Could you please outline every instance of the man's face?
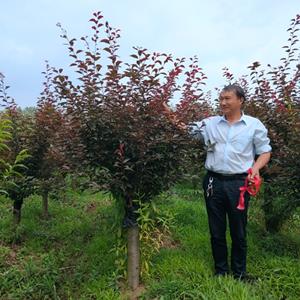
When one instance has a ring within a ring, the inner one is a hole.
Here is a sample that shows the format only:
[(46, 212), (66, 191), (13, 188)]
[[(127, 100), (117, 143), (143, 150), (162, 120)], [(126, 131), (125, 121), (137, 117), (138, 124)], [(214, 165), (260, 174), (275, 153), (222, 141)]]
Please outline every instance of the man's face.
[(243, 102), (241, 98), (237, 97), (236, 93), (233, 91), (224, 91), (220, 93), (219, 100), (220, 107), (223, 114), (225, 115), (239, 112), (241, 110), (242, 102)]

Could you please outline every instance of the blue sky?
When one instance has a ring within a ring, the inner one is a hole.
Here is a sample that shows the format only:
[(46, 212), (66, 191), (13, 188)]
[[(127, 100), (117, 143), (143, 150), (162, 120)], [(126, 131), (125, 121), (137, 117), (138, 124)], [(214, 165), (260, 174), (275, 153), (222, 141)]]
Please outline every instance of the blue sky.
[(10, 86), (9, 95), (13, 97), (20, 106), (34, 106), (41, 91), (43, 78), (42, 73), (45, 68), (45, 59), (53, 66), (66, 68), (70, 62), (56, 23), (60, 22), (72, 38), (89, 34), (89, 20), (93, 12), (102, 11), (106, 20), (113, 26), (121, 29), (120, 54), (122, 60), (126, 60), (132, 51), (132, 46), (141, 46), (153, 51), (171, 53), (175, 56), (198, 56), (200, 65), (208, 77), (206, 90), (210, 90), (225, 83), (222, 77), (222, 68), (227, 66), (237, 75), (246, 74), (248, 65), (255, 61), (277, 65), (284, 52), (282, 48), (288, 37), (287, 30), (291, 18), (300, 12), (300, 0), (226, 0), (184, 0), (154, 0), (148, 1), (123, 0), (3, 0), (1, 4), (0, 17), (0, 72), (6, 76), (6, 83)]

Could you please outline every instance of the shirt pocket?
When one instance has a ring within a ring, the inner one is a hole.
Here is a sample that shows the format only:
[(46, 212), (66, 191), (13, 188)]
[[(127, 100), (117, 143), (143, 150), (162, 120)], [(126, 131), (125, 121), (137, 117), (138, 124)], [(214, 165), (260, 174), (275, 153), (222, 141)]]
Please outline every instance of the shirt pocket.
[(252, 149), (253, 139), (251, 135), (239, 135), (232, 139), (231, 144), (234, 152), (242, 153), (250, 149)]

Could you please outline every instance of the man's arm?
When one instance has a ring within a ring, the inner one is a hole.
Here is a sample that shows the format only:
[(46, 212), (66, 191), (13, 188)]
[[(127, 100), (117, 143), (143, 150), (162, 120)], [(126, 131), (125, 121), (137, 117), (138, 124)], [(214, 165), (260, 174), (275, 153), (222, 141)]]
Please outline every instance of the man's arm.
[(270, 145), (270, 140), (267, 135), (267, 130), (265, 126), (258, 119), (256, 126), (257, 126), (255, 131), (254, 140), (254, 144), (256, 152), (257, 155), (258, 153), (258, 157), (255, 162), (252, 168), (252, 174), (253, 175), (249, 176), (250, 181), (254, 176), (259, 176), (259, 170), (265, 166), (269, 161), (271, 156), (271, 151), (272, 149)]
[(188, 126), (184, 123), (180, 121), (176, 118), (176, 116), (172, 110), (170, 108), (164, 101), (163, 104), (163, 108), (165, 113), (170, 121), (180, 129), (184, 130), (188, 129)]
[(271, 156), (271, 152), (267, 152), (260, 154), (256, 160), (252, 168), (252, 173), (250, 177), (250, 181), (255, 176), (259, 176), (259, 170), (265, 166), (269, 161)]
[(177, 119), (175, 114), (165, 102), (163, 102), (163, 106), (164, 112), (170, 121), (180, 129), (187, 132), (188, 133), (194, 138), (200, 141), (204, 144), (204, 140), (203, 129), (206, 125), (205, 122), (199, 122), (188, 124), (186, 124)]

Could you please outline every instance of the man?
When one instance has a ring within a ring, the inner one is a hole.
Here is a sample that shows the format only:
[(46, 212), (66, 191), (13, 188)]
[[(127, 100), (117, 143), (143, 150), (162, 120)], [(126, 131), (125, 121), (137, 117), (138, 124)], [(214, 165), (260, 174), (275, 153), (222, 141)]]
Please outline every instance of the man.
[[(211, 117), (195, 124), (192, 128), (192, 134), (202, 139), (207, 148), (205, 167), (207, 171), (203, 181), (203, 186), (211, 238), (211, 244), (216, 276), (221, 276), (229, 274), (228, 256), (226, 238), (227, 216), (228, 218), (232, 243), (231, 252), (231, 270), (234, 277), (241, 280), (247, 280), (246, 269), (246, 258), (247, 254), (246, 231), (249, 194), (245, 192), (245, 210), (237, 210), (240, 192), (240, 187), (244, 185), (247, 175), (251, 184), (255, 176), (259, 177), (259, 170), (268, 163), (271, 153), (270, 141), (265, 127), (258, 119), (245, 115), (242, 110), (242, 106), (245, 100), (245, 93), (239, 85), (227, 85), (221, 92), (219, 98), (220, 108), (223, 115)], [(252, 168), (252, 174), (247, 174), (248, 168)]]

